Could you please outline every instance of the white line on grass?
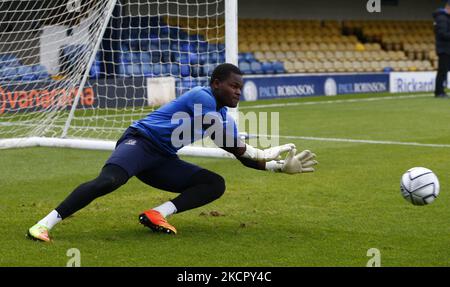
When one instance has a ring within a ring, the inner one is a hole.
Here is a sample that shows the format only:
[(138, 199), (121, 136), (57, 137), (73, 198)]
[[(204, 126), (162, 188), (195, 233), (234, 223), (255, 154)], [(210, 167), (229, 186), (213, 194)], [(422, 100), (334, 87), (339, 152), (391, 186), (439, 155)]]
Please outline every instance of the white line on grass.
[[(370, 144), (389, 145), (395, 145), (414, 146), (422, 147), (445, 148), (450, 148), (450, 144), (428, 144), (412, 142), (404, 142), (388, 141), (366, 140), (356, 139), (334, 138), (313, 137), (301, 136), (289, 136), (261, 135), (257, 135), (260, 137), (268, 137), (266, 138), (275, 137), (287, 139), (294, 139), (303, 140), (320, 141), (335, 142), (358, 143)], [(249, 135), (251, 137), (255, 135)]]
[(268, 104), (262, 105), (240, 106), (238, 110), (247, 109), (258, 109), (262, 108), (281, 107), (293, 106), (308, 105), (334, 104), (339, 103), (346, 103), (369, 102), (376, 101), (391, 100), (404, 99), (419, 98), (428, 97), (433, 94), (426, 94), (410, 95), (398, 96), (376, 97), (358, 99), (346, 99), (338, 100), (318, 101), (300, 102), (290, 103)]

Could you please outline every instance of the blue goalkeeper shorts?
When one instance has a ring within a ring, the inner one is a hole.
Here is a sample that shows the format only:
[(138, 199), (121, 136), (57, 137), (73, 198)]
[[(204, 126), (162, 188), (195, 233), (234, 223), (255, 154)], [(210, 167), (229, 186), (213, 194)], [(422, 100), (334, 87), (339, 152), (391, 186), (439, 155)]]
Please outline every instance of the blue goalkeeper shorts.
[(104, 165), (113, 164), (119, 166), (127, 172), (130, 178), (134, 176), (147, 179), (148, 184), (150, 180), (151, 185), (155, 187), (174, 192), (178, 192), (186, 186), (190, 178), (203, 168), (181, 160), (178, 156), (165, 153), (154, 144), (152, 140), (139, 133), (137, 130), (131, 127), (127, 129), (117, 143), (114, 151)]

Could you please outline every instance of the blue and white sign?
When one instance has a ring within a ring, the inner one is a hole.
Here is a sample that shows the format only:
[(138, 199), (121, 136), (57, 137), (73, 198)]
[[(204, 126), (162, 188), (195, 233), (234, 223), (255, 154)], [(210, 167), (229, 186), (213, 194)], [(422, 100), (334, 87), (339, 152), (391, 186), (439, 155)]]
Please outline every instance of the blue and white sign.
[(270, 76), (248, 76), (244, 77), (244, 84), (242, 100), (249, 101), (260, 99), (288, 98), (295, 97), (303, 97), (324, 95), (329, 96), (333, 96), (342, 94), (389, 92), (389, 74), (382, 74), (356, 74), (302, 75)]
[(390, 91), (393, 93), (400, 93), (423, 92), (429, 92), (434, 91), (435, 87), (436, 72), (391, 72), (390, 75)]

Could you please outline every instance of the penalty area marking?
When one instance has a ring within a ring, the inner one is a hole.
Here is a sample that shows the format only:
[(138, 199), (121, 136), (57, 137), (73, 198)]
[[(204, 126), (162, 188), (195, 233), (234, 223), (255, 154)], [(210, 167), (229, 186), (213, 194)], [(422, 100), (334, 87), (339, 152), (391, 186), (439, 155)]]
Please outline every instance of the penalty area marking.
[(263, 108), (282, 107), (294, 106), (309, 105), (333, 104), (340, 103), (347, 103), (370, 102), (377, 101), (392, 100), (403, 99), (422, 98), (431, 96), (432, 94), (428, 93), (426, 94), (410, 95), (398, 96), (376, 97), (365, 98), (361, 99), (343, 99), (339, 100), (317, 101), (302, 102), (288, 103), (270, 104), (260, 105), (240, 106), (238, 110), (247, 109), (259, 109)]
[[(412, 146), (423, 147), (444, 148), (450, 148), (450, 144), (430, 144), (411, 142), (384, 141), (355, 139), (335, 138), (311, 137), (303, 136), (280, 136), (272, 135), (274, 136), (268, 135), (258, 135), (259, 137), (263, 136), (268, 138), (272, 137), (276, 137), (286, 139), (308, 140), (315, 141), (335, 142), (356, 143), (370, 144), (387, 145), (395, 145)], [(250, 137), (253, 135), (249, 135)]]

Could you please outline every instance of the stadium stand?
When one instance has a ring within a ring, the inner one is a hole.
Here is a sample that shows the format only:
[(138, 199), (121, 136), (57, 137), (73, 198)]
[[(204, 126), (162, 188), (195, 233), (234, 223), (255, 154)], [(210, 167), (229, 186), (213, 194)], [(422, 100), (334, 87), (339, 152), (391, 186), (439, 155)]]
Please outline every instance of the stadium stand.
[(14, 55), (9, 53), (0, 54), (0, 82), (13, 81), (20, 81), (27, 82), (39, 80), (49, 79), (49, 75), (45, 67), (41, 65), (22, 65), (21, 61)]
[[(277, 61), (284, 63), (284, 67), (287, 73), (359, 72), (414, 71), (425, 71), (434, 70), (436, 63), (436, 56), (434, 52), (434, 39), (431, 22), (424, 21), (345, 21), (341, 23), (336, 21), (301, 20), (240, 19), (239, 26), (239, 52), (254, 53), (256, 60), (263, 63)], [(417, 29), (417, 33), (411, 34), (406, 32)]]
[[(239, 66), (245, 74), (319, 73), (378, 72), (401, 71), (429, 71), (437, 68), (437, 56), (434, 50), (434, 37), (431, 21), (341, 21), (250, 19), (239, 19)], [(117, 74), (124, 77), (137, 76), (161, 76), (181, 73), (181, 77), (195, 77), (204, 82), (213, 69), (213, 63), (225, 62), (225, 46), (223, 42), (223, 29), (218, 30), (212, 28), (221, 23), (199, 19), (195, 21), (181, 18), (131, 17), (123, 19), (122, 25), (125, 29), (121, 31), (119, 57), (113, 59)], [(13, 54), (1, 54), (0, 80), (30, 81), (50, 78), (43, 65), (23, 66)], [(61, 71), (71, 74), (69, 69), (85, 47), (77, 45), (70, 45), (62, 48), (61, 57)], [(89, 74), (92, 79), (102, 77), (102, 56), (98, 54)]]

